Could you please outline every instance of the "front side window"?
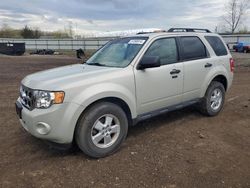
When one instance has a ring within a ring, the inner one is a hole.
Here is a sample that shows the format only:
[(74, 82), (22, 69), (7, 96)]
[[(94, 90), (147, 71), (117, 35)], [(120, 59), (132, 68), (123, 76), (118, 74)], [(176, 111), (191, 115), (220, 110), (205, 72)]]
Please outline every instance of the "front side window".
[(182, 37), (181, 36), (180, 41), (182, 45), (182, 56), (183, 60), (194, 60), (198, 59), (207, 58), (207, 51), (205, 46), (202, 42), (198, 37), (191, 37), (187, 36), (189, 37)]
[(216, 55), (219, 56), (223, 56), (228, 54), (228, 53), (225, 46), (219, 37), (215, 36), (205, 36), (206, 39), (209, 43), (213, 49)]
[(171, 64), (172, 63), (176, 63), (178, 60), (178, 55), (176, 42), (175, 38), (163, 38), (165, 39), (161, 39), (157, 40), (152, 44), (144, 55), (145, 56), (158, 56), (160, 59), (161, 65)]
[(107, 44), (102, 48), (95, 53), (85, 64), (98, 66), (117, 67), (125, 67), (129, 65), (145, 43), (148, 38), (146, 37), (127, 37), (129, 38), (124, 38), (115, 40), (110, 42)]

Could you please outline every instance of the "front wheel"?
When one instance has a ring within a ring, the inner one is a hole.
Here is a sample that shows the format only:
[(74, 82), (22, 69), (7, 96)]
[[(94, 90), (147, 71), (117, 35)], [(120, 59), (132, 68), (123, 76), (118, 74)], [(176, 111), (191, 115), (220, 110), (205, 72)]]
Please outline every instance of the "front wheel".
[(84, 113), (80, 119), (76, 129), (76, 141), (80, 149), (86, 154), (91, 157), (95, 158), (99, 158), (104, 157), (113, 153), (119, 148), (126, 137), (128, 129), (128, 122), (127, 117), (125, 113), (122, 108), (115, 104), (107, 102), (102, 102), (96, 104), (92, 106)]
[(204, 114), (208, 116), (216, 116), (221, 110), (223, 106), (225, 98), (225, 89), (222, 83), (221, 83), (217, 81), (212, 81), (207, 90), (205, 95), (200, 104), (200, 111)]

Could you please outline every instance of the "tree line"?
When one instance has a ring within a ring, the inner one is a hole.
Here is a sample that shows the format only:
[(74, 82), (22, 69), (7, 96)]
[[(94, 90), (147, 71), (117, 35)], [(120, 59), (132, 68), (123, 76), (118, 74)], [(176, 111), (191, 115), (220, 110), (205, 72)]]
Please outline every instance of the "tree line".
[(0, 28), (0, 38), (22, 38), (37, 39), (43, 36), (45, 37), (52, 38), (72, 38), (72, 31), (67, 31), (65, 28), (65, 31), (61, 31), (61, 30), (49, 32), (50, 31), (43, 31), (38, 28), (32, 28), (26, 25), (21, 29), (15, 29), (5, 24)]

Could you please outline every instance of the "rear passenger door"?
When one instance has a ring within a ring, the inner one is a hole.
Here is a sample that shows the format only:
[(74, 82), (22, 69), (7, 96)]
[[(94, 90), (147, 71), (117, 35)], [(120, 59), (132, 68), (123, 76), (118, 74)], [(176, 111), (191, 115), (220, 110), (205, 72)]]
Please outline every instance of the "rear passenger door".
[(184, 79), (183, 84), (184, 82), (183, 95), (183, 102), (199, 98), (201, 94), (201, 88), (205, 78), (211, 68), (212, 68), (213, 64), (212, 60), (209, 57), (208, 51), (202, 41), (198, 36), (182, 36), (184, 37), (179, 37), (179, 41), (181, 49), (181, 53), (180, 57), (183, 62), (184, 70)]
[(230, 58), (232, 58), (231, 54), (228, 51), (228, 50), (227, 46), (223, 43), (221, 38), (217, 36), (205, 36), (205, 38), (208, 42), (209, 44), (212, 48), (215, 54), (213, 57), (212, 57), (215, 64), (215, 66), (220, 66), (227, 65), (225, 66), (229, 72), (231, 71), (230, 68), (230, 63), (229, 65)]

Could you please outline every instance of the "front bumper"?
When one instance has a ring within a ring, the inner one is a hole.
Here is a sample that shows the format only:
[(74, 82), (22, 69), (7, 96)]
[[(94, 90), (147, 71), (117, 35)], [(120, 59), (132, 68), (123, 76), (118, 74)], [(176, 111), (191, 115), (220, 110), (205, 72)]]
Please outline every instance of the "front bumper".
[(17, 107), (17, 113), (21, 124), (24, 129), (32, 135), (38, 138), (42, 139), (61, 144), (68, 144), (72, 142), (74, 134), (75, 127), (77, 123), (79, 117), (84, 109), (84, 107), (80, 105), (73, 103), (66, 103), (53, 105), (47, 109), (34, 109), (31, 111), (21, 105), (20, 97), (18, 98), (17, 103), (21, 109), (19, 111)]

